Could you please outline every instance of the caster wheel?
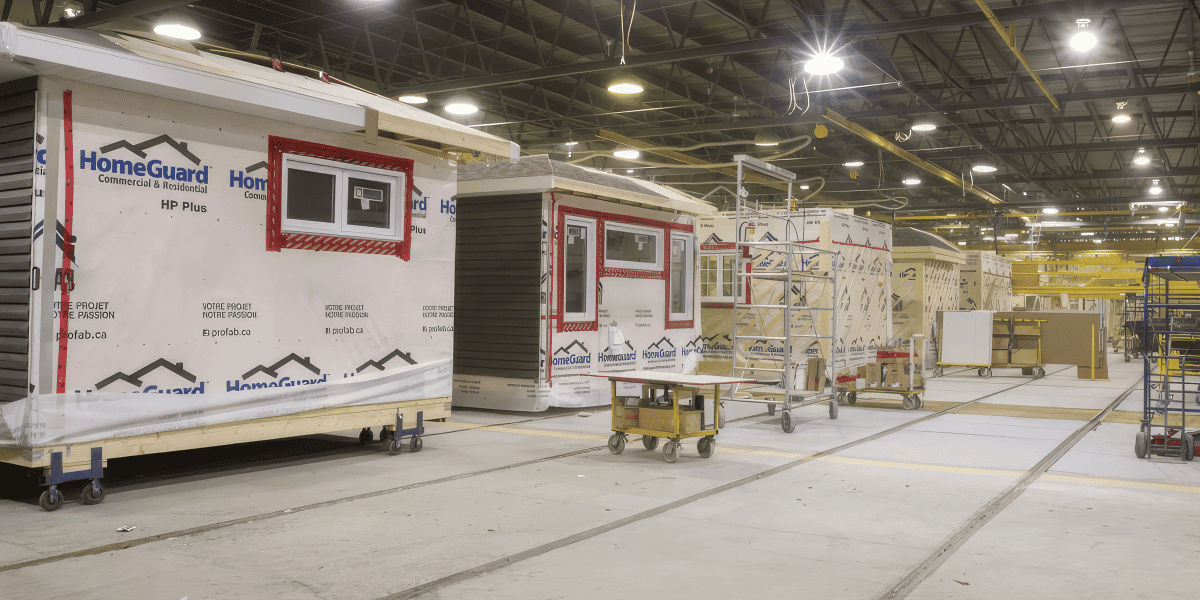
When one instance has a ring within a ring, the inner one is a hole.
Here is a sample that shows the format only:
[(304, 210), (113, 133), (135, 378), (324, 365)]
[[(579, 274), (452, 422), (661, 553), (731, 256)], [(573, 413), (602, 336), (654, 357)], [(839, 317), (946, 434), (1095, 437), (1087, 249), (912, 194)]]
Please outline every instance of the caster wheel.
[(84, 487), (82, 492), (83, 496), (83, 503), (87, 505), (92, 505), (102, 503), (105, 497), (106, 491), (99, 481), (93, 480)]
[(925, 404), (923, 398), (919, 396), (916, 396), (917, 406), (918, 409), (924, 408)]
[(905, 410), (912, 410), (917, 409), (918, 403), (914, 396), (910, 395), (903, 395), (902, 405)]
[(984, 378), (990, 378), (992, 375), (992, 371), (990, 367), (980, 367), (977, 372), (979, 377)]
[(1131, 361), (1131, 357), (1129, 355), (1125, 355), (1124, 357), (1124, 361), (1128, 363), (1129, 362)]
[(848, 405), (854, 405), (857, 400), (857, 392), (849, 392), (846, 397)]
[(790, 411), (786, 410), (781, 413), (781, 424), (782, 430), (786, 433), (791, 433), (794, 431), (795, 425)]
[(767, 412), (769, 416), (774, 416), (776, 412), (776, 406), (773, 404), (768, 404), (767, 408)]
[(664, 446), (663, 453), (664, 460), (669, 463), (673, 463), (677, 461), (680, 446), (678, 442), (672, 440), (667, 442)]
[(608, 439), (608, 447), (611, 453), (615, 455), (618, 455), (622, 453), (625, 447), (625, 438), (623, 434), (619, 433), (615, 433)]
[(1036, 367), (1034, 370), (1034, 379), (1039, 379), (1045, 377), (1046, 373), (1044, 368), (1040, 367)]
[(396, 455), (400, 453), (400, 449), (399, 440), (393, 437), (389, 442), (388, 446), (390, 455)]
[(385, 427), (381, 429), (379, 436), (379, 442), (386, 442), (394, 437), (394, 432), (390, 431)]
[(63, 505), (64, 499), (63, 494), (56, 489), (48, 489), (42, 493), (39, 499), (39, 504), (45, 511), (54, 511), (58, 509)]
[(1149, 437), (1148, 433), (1144, 431), (1140, 431), (1135, 438), (1135, 455), (1139, 458), (1145, 458), (1149, 452)]
[(838, 412), (839, 408), (839, 401), (835, 398), (829, 402), (829, 419), (837, 419)]
[(697, 443), (697, 448), (699, 455), (703, 458), (709, 458), (715, 453), (715, 439), (711, 436), (703, 436)]
[(409, 446), (411, 452), (419, 452), (423, 447), (423, 439), (418, 435), (414, 435), (410, 440)]
[(368, 428), (364, 428), (359, 435), (359, 442), (362, 444), (366, 444), (372, 442), (374, 438), (372, 430)]
[(646, 449), (651, 451), (655, 450), (658, 446), (659, 442), (659, 438), (655, 436), (643, 436), (642, 440), (643, 444)]
[(1182, 446), (1181, 450), (1183, 459), (1186, 461), (1192, 461), (1195, 455), (1195, 442), (1194, 437), (1190, 434), (1184, 434), (1181, 439)]
[(718, 424), (718, 429), (726, 427), (726, 420), (724, 408), (723, 406), (719, 415)]

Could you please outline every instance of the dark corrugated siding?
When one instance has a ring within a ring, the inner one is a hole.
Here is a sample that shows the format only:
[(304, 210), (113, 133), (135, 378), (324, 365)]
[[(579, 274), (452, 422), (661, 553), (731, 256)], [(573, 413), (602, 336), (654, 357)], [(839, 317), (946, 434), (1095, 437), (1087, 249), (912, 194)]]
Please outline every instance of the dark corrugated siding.
[(454, 370), (455, 374), (494, 376), (536, 380), (539, 368), (539, 341), (540, 247), (542, 198), (540, 194), (519, 195), (457, 199), (456, 211), (457, 235), (455, 266)]
[(31, 229), (35, 156), (35, 102), (38, 79), (33, 77), (0, 84), (0, 403), (27, 397), (29, 378), (28, 368)]

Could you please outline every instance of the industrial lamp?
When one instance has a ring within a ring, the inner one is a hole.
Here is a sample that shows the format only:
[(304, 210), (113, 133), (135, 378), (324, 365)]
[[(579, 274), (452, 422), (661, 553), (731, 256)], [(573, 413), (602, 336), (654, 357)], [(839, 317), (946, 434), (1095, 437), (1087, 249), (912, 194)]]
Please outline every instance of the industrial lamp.
[(179, 11), (171, 11), (161, 18), (154, 28), (154, 33), (166, 37), (181, 39), (187, 41), (192, 41), (200, 38), (201, 34), (196, 24), (190, 17)]
[(1078, 52), (1086, 52), (1092, 49), (1096, 45), (1098, 40), (1096, 36), (1086, 29), (1091, 19), (1083, 18), (1079, 18), (1076, 22), (1081, 31), (1077, 32), (1070, 40), (1071, 47)]

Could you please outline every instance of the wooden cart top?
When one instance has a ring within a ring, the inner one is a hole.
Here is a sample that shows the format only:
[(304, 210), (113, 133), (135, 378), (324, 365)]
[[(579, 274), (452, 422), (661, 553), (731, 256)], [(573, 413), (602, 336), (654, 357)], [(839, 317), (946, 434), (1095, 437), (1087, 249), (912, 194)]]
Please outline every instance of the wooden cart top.
[(755, 380), (721, 376), (695, 374), (697, 375), (650, 371), (627, 371), (621, 372), (598, 374), (588, 374), (588, 376), (599, 377), (621, 382), (651, 384), (681, 385), (698, 387), (702, 386), (723, 385), (738, 383), (755, 383)]

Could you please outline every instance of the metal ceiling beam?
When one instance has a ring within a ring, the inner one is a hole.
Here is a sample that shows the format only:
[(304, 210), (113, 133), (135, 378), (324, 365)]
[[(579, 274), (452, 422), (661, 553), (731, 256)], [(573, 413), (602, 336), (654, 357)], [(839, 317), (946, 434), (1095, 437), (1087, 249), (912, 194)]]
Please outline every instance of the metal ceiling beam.
[(113, 22), (121, 19), (137, 17), (182, 6), (196, 3), (201, 0), (135, 0), (70, 19), (62, 19), (50, 25), (52, 26), (71, 28), (89, 28)]
[(895, 155), (926, 171), (932, 175), (957, 186), (993, 204), (1004, 203), (1000, 198), (984, 190), (972, 185), (968, 187), (966, 183), (956, 175), (922, 159), (899, 147), (878, 135), (846, 119), (838, 113), (826, 108), (821, 115), (830, 122), (862, 138), (870, 143)]
[(718, 56), (769, 51), (793, 47), (797, 44), (797, 40), (790, 37), (775, 37), (733, 42), (626, 57), (624, 66), (619, 58), (561, 65), (540, 69), (415, 85), (402, 88), (399, 92), (406, 94), (429, 94), (472, 89), (585, 74), (601, 71), (628, 69)]
[[(1004, 208), (1037, 208), (1054, 206), (1060, 208), (1128, 205), (1134, 202), (1144, 202), (1148, 199), (1143, 196), (1122, 196), (1120, 197), (1099, 197), (1077, 198), (1068, 199), (1058, 203), (1053, 203), (1044, 201), (1030, 200), (1026, 198), (1005, 202)], [(977, 202), (960, 204), (949, 204), (943, 202), (935, 204), (923, 205), (906, 208), (898, 213), (939, 211), (994, 210), (998, 207)], [(1200, 193), (1153, 197), (1155, 201), (1175, 201), (1189, 203), (1200, 202)]]
[[(955, 28), (988, 23), (988, 17), (982, 13), (963, 13), (880, 23), (852, 25), (844, 29), (843, 38), (854, 38), (871, 37), (909, 33), (942, 28)], [(1107, 10), (1128, 8), (1131, 3), (1127, 0), (1095, 0), (1086, 2), (1072, 1), (1061, 1), (1007, 8), (997, 8), (992, 11), (999, 20), (1019, 20), (1067, 14), (1083, 16), (1093, 15)]]

